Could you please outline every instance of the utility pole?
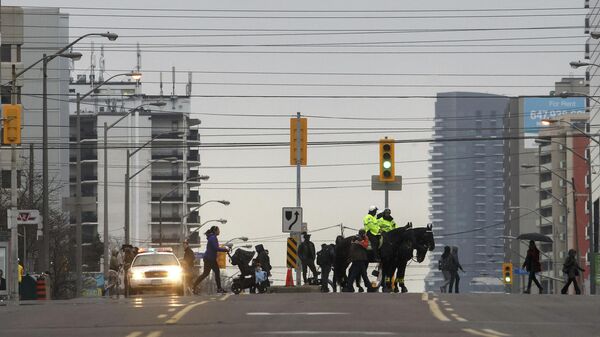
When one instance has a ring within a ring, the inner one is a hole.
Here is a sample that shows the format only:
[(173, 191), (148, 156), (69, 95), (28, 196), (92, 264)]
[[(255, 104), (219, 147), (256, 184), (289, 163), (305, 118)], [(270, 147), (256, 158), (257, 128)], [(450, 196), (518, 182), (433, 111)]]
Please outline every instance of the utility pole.
[(48, 118), (47, 95), (47, 68), (48, 60), (45, 53), (43, 56), (43, 97), (42, 118), (43, 130), (42, 169), (42, 197), (43, 201), (42, 208), (43, 234), (41, 267), (43, 272), (50, 270), (50, 227), (49, 204), (49, 181), (48, 172), (49, 168), (48, 161)]
[[(587, 198), (588, 220), (588, 229), (590, 232), (591, 241), (590, 250), (593, 257), (590, 266), (590, 295), (596, 295), (596, 274), (599, 270), (596, 270), (596, 263), (598, 248), (597, 230), (594, 227), (593, 217), (592, 198), (592, 163), (591, 151), (590, 147), (591, 143), (588, 139), (588, 145), (586, 149), (587, 166), (587, 190), (588, 194)], [(586, 124), (586, 132), (590, 135), (590, 124), (588, 120)]]
[[(10, 298), (16, 302), (19, 302), (18, 281), (18, 227), (16, 219), (17, 213), (17, 163), (16, 144), (12, 142), (11, 147), (11, 212), (8, 220), (11, 230), (11, 243), (10, 247), (12, 260), (10, 264), (12, 270), (10, 283), (12, 283)], [(13, 104), (17, 104), (16, 81), (16, 66), (13, 62), (12, 67), (12, 79), (11, 102)], [(4, 123), (7, 123), (7, 120), (3, 120)]]
[(75, 230), (76, 240), (76, 297), (81, 296), (82, 286), (82, 233), (81, 200), (81, 132), (80, 109), (80, 94), (77, 92), (76, 129), (76, 192), (75, 190), (76, 198), (75, 210), (76, 214), (76, 226)]
[[(296, 171), (297, 175), (296, 190), (296, 206), (301, 208), (301, 113), (297, 111), (296, 144)], [(301, 286), (301, 262), (299, 257), (297, 262), (296, 277), (296, 282), (297, 286)], [(301, 237), (300, 233), (296, 233), (296, 240), (299, 246), (301, 242)]]
[[(104, 279), (108, 281), (110, 265), (109, 244), (108, 217), (108, 171), (107, 167), (108, 163), (107, 154), (108, 156), (107, 146), (108, 148), (107, 139), (107, 134), (108, 130), (107, 126), (107, 122), (104, 122), (103, 129), (104, 133), (103, 137), (104, 147), (103, 151), (104, 157), (104, 166), (103, 173), (104, 187), (103, 185), (104, 193), (103, 200), (104, 204), (103, 215), (103, 227), (104, 247), (103, 251), (104, 261), (103, 265), (104, 273)], [(101, 70), (100, 76), (102, 76), (102, 72)]]

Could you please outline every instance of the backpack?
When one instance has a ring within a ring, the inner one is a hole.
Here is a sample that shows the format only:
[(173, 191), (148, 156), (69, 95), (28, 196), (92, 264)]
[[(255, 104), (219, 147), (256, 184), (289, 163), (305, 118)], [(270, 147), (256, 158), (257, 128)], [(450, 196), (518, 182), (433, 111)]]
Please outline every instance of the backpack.
[(325, 256), (324, 256), (326, 252), (323, 250), (322, 250), (318, 252), (317, 255), (316, 259), (317, 265), (323, 265), (325, 261)]

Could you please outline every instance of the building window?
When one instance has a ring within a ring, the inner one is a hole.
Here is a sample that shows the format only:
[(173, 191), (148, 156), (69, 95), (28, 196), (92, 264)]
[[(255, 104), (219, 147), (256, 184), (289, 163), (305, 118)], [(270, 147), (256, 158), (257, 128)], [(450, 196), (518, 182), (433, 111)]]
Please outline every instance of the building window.
[(1, 45), (0, 46), (0, 61), (3, 62), (11, 62), (12, 57), (11, 52), (11, 45), (9, 44), (3, 44)]
[(16, 62), (21, 62), (21, 45), (17, 45), (16, 48), (16, 53), (17, 51), (16, 58)]
[(178, 129), (178, 121), (174, 120), (170, 123), (172, 124), (172, 129), (173, 131), (177, 131)]

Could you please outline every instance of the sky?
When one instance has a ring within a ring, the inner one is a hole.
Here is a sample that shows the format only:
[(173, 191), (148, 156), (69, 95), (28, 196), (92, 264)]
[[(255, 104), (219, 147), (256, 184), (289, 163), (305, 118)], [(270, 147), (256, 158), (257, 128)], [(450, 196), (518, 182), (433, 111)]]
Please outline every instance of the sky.
[[(144, 92), (158, 94), (159, 72), (163, 71), (164, 93), (171, 94), (171, 66), (177, 67), (176, 94), (183, 94), (188, 71), (193, 72), (192, 111), (202, 122), (200, 133), (204, 145), (244, 143), (276, 143), (289, 141), (289, 118), (300, 112), (308, 119), (309, 141), (375, 141), (386, 136), (409, 142), (396, 145), (396, 174), (403, 176), (403, 190), (390, 192), (390, 207), (397, 224), (412, 221), (415, 226), (425, 226), (429, 220), (428, 152), (433, 123), (435, 95), (439, 92), (472, 91), (515, 96), (547, 94), (561, 77), (584, 74), (583, 70), (570, 69), (567, 62), (584, 58), (584, 1), (514, 0), (492, 1), (470, 0), (413, 2), (403, 1), (190, 1), (165, 1), (132, 0), (126, 1), (12, 0), (3, 5), (62, 7), (70, 15), (71, 39), (86, 33), (109, 31), (119, 34), (117, 42), (93, 40), (97, 49), (104, 44), (107, 75), (134, 69), (136, 62), (135, 43), (141, 45)], [(229, 199), (231, 206), (209, 203), (200, 209), (202, 221), (223, 218), (229, 221), (221, 227), (221, 240), (247, 235), (255, 243), (265, 243), (274, 265), (284, 265), (285, 234), (281, 233), (281, 207), (296, 205), (295, 167), (289, 166), (289, 147), (268, 145), (259, 147), (203, 147), (200, 151), (202, 166), (200, 173), (211, 177), (201, 188), (202, 200)], [(378, 146), (370, 144), (309, 146), (307, 167), (302, 168), (304, 220), (316, 243), (333, 241), (340, 229), (320, 229), (338, 224), (359, 229), (369, 205), (384, 206), (383, 192), (370, 190), (371, 175), (378, 174)], [(89, 70), (90, 39), (76, 46), (85, 55), (74, 67), (82, 72)], [(425, 268), (409, 266), (409, 277), (418, 289)]]

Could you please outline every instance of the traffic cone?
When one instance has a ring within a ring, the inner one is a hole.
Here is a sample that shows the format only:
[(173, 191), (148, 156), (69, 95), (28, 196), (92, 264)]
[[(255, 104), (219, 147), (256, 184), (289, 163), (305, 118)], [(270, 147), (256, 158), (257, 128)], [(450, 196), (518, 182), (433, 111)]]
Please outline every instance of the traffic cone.
[(286, 278), (286, 282), (285, 286), (288, 287), (293, 287), (294, 285), (292, 274), (292, 272), (291, 268), (288, 268)]

